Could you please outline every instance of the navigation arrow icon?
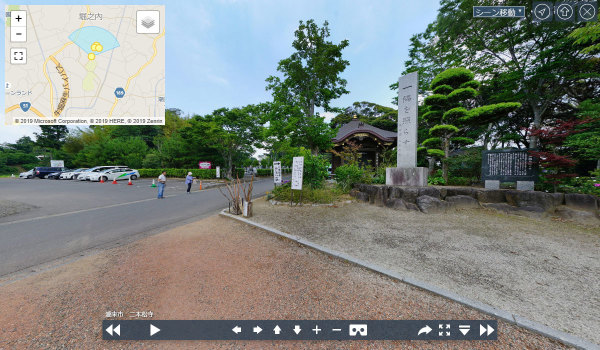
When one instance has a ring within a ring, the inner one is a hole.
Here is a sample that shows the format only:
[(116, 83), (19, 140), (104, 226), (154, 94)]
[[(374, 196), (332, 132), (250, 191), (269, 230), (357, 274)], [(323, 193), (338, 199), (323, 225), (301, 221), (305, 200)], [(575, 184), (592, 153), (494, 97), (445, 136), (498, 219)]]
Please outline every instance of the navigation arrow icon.
[(119, 336), (120, 336), (120, 323), (118, 326), (113, 329), (115, 333)]
[(484, 328), (484, 326), (480, 324), (480, 336), (486, 333), (487, 330), (485, 326)]
[(281, 329), (277, 324), (276, 326), (273, 330), (276, 335), (279, 335), (281, 333)]
[(487, 333), (488, 337), (493, 331), (494, 333), (494, 329), (489, 325), (487, 325)]
[(263, 329), (258, 326), (256, 326), (253, 328), (253, 332), (256, 332), (254, 333), (259, 334), (262, 330)]
[(161, 330), (157, 327), (151, 324), (150, 325), (150, 336), (152, 336), (160, 331)]
[(301, 331), (301, 329), (299, 325), (295, 325), (294, 329), (293, 329), (296, 334), (298, 335)]
[(241, 331), (242, 330), (241, 327), (237, 326), (235, 326), (232, 330), (234, 333), (239, 334)]
[(107, 329), (106, 327), (106, 332), (110, 334), (112, 337), (113, 333), (113, 325), (111, 324)]

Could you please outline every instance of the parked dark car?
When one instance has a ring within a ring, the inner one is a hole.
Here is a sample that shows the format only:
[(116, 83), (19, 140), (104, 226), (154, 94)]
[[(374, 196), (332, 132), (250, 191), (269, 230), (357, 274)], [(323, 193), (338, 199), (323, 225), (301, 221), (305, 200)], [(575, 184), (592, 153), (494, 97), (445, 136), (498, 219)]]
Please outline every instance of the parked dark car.
[(60, 176), (62, 173), (72, 171), (71, 169), (66, 169), (66, 168), (62, 170), (61, 171), (49, 173), (46, 177), (48, 179), (53, 179), (58, 180)]
[(36, 167), (32, 170), (34, 170), (34, 177), (43, 178), (49, 174), (51, 173), (58, 172), (62, 171), (64, 169), (61, 167)]

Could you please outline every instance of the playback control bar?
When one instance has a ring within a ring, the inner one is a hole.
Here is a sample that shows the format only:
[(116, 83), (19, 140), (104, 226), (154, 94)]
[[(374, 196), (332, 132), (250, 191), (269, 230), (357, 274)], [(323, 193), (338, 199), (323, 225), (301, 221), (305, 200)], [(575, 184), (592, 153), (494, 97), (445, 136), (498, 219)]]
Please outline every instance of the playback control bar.
[(103, 340), (497, 340), (498, 324), (496, 320), (150, 320), (103, 320), (102, 325)]

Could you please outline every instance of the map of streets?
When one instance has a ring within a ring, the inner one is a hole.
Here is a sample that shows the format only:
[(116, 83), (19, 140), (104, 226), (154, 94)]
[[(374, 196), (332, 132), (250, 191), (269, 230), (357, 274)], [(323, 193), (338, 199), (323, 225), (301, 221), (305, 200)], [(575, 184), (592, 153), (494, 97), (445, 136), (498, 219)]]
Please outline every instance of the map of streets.
[(117, 125), (164, 124), (165, 96), (165, 7), (158, 5), (8, 5), (5, 9), (6, 14), (5, 43), (5, 120), (7, 125), (38, 125), (42, 124), (73, 125), (77, 124), (90, 125)]

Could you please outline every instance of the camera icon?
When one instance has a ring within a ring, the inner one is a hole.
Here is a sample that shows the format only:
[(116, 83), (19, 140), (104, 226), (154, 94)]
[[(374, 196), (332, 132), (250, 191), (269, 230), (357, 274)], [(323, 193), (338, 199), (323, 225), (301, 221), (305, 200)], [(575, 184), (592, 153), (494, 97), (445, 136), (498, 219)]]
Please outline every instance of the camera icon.
[(367, 324), (350, 324), (349, 327), (349, 336), (355, 336), (358, 334), (361, 336), (367, 336)]

